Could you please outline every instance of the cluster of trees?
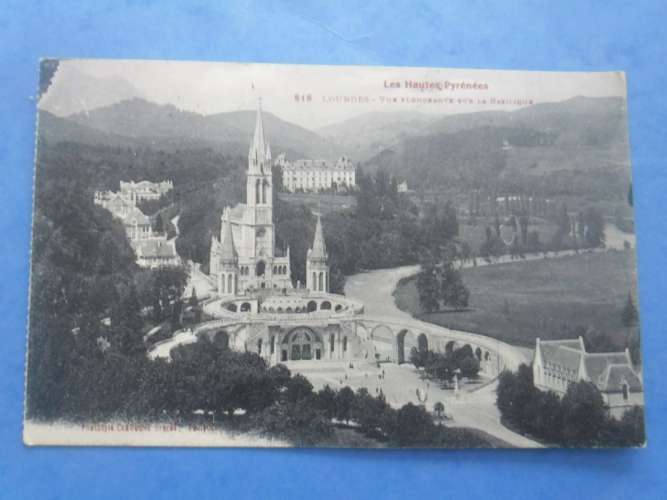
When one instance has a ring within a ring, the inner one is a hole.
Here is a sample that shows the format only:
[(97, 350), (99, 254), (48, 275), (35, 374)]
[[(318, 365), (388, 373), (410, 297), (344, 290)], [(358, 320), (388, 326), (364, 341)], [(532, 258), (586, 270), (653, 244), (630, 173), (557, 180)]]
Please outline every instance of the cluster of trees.
[[(360, 432), (371, 438), (380, 440), (393, 446), (406, 447), (464, 447), (489, 446), (487, 441), (463, 429), (451, 429), (435, 423), (433, 417), (424, 407), (408, 403), (397, 409), (392, 408), (381, 393), (377, 396), (372, 395), (363, 387), (354, 392), (347, 386), (337, 391), (326, 386), (306, 399), (310, 406), (319, 410), (329, 419), (355, 424)], [(434, 412), (441, 415), (445, 412), (442, 403), (435, 403)]]
[(451, 243), (434, 251), (424, 251), (420, 260), (421, 269), (416, 278), (416, 285), (421, 309), (428, 313), (438, 311), (443, 307), (450, 307), (456, 310), (467, 308), (470, 295), (468, 288), (464, 284), (459, 270), (455, 265), (455, 259), (460, 256), (455, 244)]
[(360, 168), (357, 173), (358, 188), (355, 192), (356, 203), (354, 208), (329, 213), (324, 218), (324, 230), (329, 252), (336, 268), (346, 275), (368, 269), (377, 269), (417, 263), (425, 250), (434, 251), (447, 244), (458, 235), (459, 228), (454, 206), (449, 203), (427, 204), (421, 210), (406, 196), (397, 191), (397, 179), (380, 168), (373, 174), (365, 174)]
[(595, 208), (590, 207), (574, 216), (568, 213), (567, 207), (564, 203), (555, 216), (556, 230), (548, 242), (541, 241), (539, 231), (530, 229), (530, 218), (527, 214), (512, 215), (503, 223), (512, 227), (512, 236), (510, 241), (505, 241), (501, 236), (501, 228), (503, 224), (498, 216), (494, 216), (493, 227), (486, 226), (485, 238), (479, 248), (479, 256), (487, 260), (508, 254), (513, 258), (523, 258), (525, 253), (532, 252), (558, 251), (567, 249), (596, 248), (604, 245), (605, 239), (603, 215)]
[(216, 179), (227, 176), (238, 168), (242, 159), (222, 154), (211, 149), (197, 148), (185, 148), (166, 151), (145, 146), (131, 147), (124, 147), (65, 142), (53, 143), (39, 137), (38, 161), (45, 169), (53, 174), (73, 179), (78, 178), (86, 178), (86, 187), (91, 193), (96, 190), (118, 190), (120, 181), (135, 181), (148, 180), (156, 182), (168, 179), (174, 182), (174, 190), (168, 197), (178, 202), (181, 198)]
[(529, 434), (554, 445), (578, 447), (615, 447), (642, 446), (645, 441), (643, 408), (635, 407), (625, 412), (620, 420), (608, 415), (601, 395), (595, 384), (585, 381), (570, 384), (565, 395), (561, 399), (554, 393), (541, 391), (533, 385), (532, 368), (521, 364), (517, 373), (505, 371), (500, 375), (497, 391), (497, 405), (505, 422), (523, 433)]
[(410, 355), (410, 362), (417, 368), (423, 368), (427, 376), (442, 383), (450, 384), (456, 375), (470, 379), (476, 378), (480, 369), (480, 363), (482, 359), (482, 351), (478, 348), (477, 353), (473, 352), (472, 347), (468, 344), (458, 348), (453, 348), (453, 343), (448, 343), (445, 353), (440, 353), (425, 349), (421, 346), (418, 348), (412, 347)]
[(137, 284), (137, 289), (142, 307), (150, 309), (152, 322), (158, 324), (168, 320), (174, 330), (180, 326), (183, 309), (182, 295), (187, 281), (187, 272), (184, 268), (180, 267), (161, 268), (154, 270), (143, 270), (135, 274), (135, 280)]
[(557, 229), (552, 238), (551, 243), (552, 250), (559, 250), (569, 248), (596, 248), (604, 245), (605, 241), (604, 218), (602, 214), (594, 207), (589, 207), (573, 216), (569, 214), (566, 204), (562, 204), (561, 208), (556, 217)]

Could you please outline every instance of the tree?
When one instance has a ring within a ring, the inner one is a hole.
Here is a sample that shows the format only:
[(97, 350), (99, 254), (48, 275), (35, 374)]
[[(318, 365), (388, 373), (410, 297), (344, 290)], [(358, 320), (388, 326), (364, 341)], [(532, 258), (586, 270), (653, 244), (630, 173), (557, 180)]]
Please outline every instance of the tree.
[(438, 419), (442, 419), (444, 416), (445, 408), (443, 403), (439, 401), (434, 404), (433, 410), (435, 414)]
[(436, 267), (433, 261), (423, 262), (421, 270), (417, 277), (416, 284), (421, 309), (429, 313), (436, 311), (440, 308), (440, 289), (438, 281)]
[(141, 306), (136, 288), (132, 283), (121, 292), (120, 302), (112, 313), (111, 324), (115, 336), (117, 340), (117, 346), (120, 352), (127, 355), (133, 355), (145, 352), (145, 347), (143, 341), (142, 329), (144, 324), (141, 315)]
[(532, 399), (536, 390), (533, 385), (532, 373), (532, 369), (523, 363), (516, 374), (506, 370), (500, 374), (497, 390), (497, 405), (502, 415), (506, 418), (519, 424), (524, 425), (525, 421), (523, 410), (529, 403)]
[(563, 429), (562, 436), (565, 443), (571, 446), (588, 447), (600, 444), (601, 435), (606, 416), (604, 403), (600, 392), (592, 382), (580, 381), (570, 384), (561, 402), (563, 415)]
[(348, 422), (350, 418), (350, 414), (351, 408), (355, 398), (354, 392), (347, 385), (337, 392), (335, 401), (336, 405), (336, 417), (339, 421), (343, 421)]
[(286, 388), (286, 397), (288, 401), (294, 403), (305, 399), (312, 394), (313, 388), (312, 384), (301, 374), (293, 375), (288, 382)]
[(336, 415), (336, 392), (329, 385), (325, 385), (317, 394), (317, 405), (319, 409), (323, 411), (326, 416), (330, 419), (334, 418)]
[(628, 293), (627, 300), (623, 308), (621, 315), (621, 320), (623, 325), (627, 327), (633, 326), (637, 324), (638, 317), (638, 313), (633, 300), (631, 293)]
[(396, 425), (393, 433), (391, 437), (397, 446), (404, 447), (416, 447), (433, 445), (436, 434), (435, 426), (431, 417), (425, 409), (412, 403), (408, 403), (398, 410), (396, 417)]
[(418, 369), (425, 366), (428, 353), (427, 349), (412, 347), (410, 351), (410, 362)]
[(368, 435), (373, 435), (377, 434), (377, 430), (381, 422), (381, 417), (387, 406), (386, 402), (382, 399), (375, 398), (371, 396), (366, 388), (361, 388), (357, 390), (350, 412), (351, 419), (358, 423), (362, 431)]
[(286, 388), (289, 381), (291, 377), (291, 372), (285, 365), (281, 364), (273, 365), (269, 370), (269, 375), (272, 382), (275, 387), (280, 390)]

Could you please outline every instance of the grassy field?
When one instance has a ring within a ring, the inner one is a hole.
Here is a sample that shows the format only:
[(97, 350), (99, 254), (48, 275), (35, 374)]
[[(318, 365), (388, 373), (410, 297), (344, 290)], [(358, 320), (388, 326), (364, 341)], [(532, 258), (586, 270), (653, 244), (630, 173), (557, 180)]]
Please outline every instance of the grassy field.
[(517, 345), (534, 346), (535, 338), (562, 338), (565, 328), (578, 326), (591, 327), (607, 336), (615, 344), (623, 347), (632, 330), (622, 326), (620, 316), (629, 291), (635, 289), (634, 253), (629, 251), (612, 251), (599, 253), (463, 269), (463, 278), (471, 293), (469, 310), (460, 312), (441, 312), (425, 314), (420, 310), (414, 278), (401, 282), (394, 294), (398, 307), (426, 321), (448, 327), (488, 335)]

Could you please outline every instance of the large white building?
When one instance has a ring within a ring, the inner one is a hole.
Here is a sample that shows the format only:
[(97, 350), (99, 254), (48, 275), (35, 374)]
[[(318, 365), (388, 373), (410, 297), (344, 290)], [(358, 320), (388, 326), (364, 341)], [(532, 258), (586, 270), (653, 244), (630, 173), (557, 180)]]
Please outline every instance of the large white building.
[(584, 380), (593, 383), (599, 390), (612, 416), (620, 417), (624, 411), (636, 405), (643, 406), (643, 384), (632, 364), (629, 351), (605, 353), (587, 353), (583, 340), (580, 336), (578, 339), (558, 340), (547, 341), (537, 338), (533, 363), (533, 374), (534, 384), (538, 389), (552, 391), (560, 395), (565, 394), (570, 383)]
[(353, 188), (356, 184), (356, 169), (353, 163), (349, 158), (344, 156), (335, 161), (302, 159), (291, 161), (287, 160), (285, 154), (280, 154), (274, 163), (281, 168), (283, 189), (291, 192), (304, 191), (316, 192), (333, 189), (342, 190)]
[[(253, 140), (249, 150), (246, 189), (246, 202), (224, 210), (221, 219), (220, 237), (212, 236), (210, 252), (210, 275), (214, 277), (219, 295), (226, 297), (246, 294), (257, 290), (268, 289), (292, 289), (289, 248), (277, 249), (275, 245), (275, 232), (273, 220), (273, 193), (272, 160), (270, 147), (265, 137), (260, 104), (258, 109)], [(310, 253), (307, 267), (312, 272), (317, 272), (317, 291), (326, 291), (328, 284), (328, 270), (321, 227), (319, 220), (316, 230), (311, 262)], [(309, 277), (308, 286), (312, 283)]]

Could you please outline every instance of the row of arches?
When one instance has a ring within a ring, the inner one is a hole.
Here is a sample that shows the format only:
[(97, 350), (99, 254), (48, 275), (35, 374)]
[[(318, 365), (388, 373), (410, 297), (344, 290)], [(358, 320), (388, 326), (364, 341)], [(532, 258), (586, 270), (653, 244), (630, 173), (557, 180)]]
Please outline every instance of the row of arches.
[[(414, 347), (420, 350), (429, 350), (429, 337), (424, 333), (420, 333), (416, 335), (411, 331), (407, 329), (402, 329), (395, 336), (393, 332), (387, 325), (378, 325), (370, 332), (370, 339), (375, 342), (390, 344), (395, 347), (394, 353), (398, 364), (406, 363), (409, 359), (410, 350)], [(477, 345), (474, 349), (468, 344), (464, 344), (470, 346), (475, 356), (480, 363), (491, 361), (492, 355), (488, 350), (484, 350)], [(445, 353), (452, 353), (460, 344), (453, 340), (447, 342), (444, 347)]]

